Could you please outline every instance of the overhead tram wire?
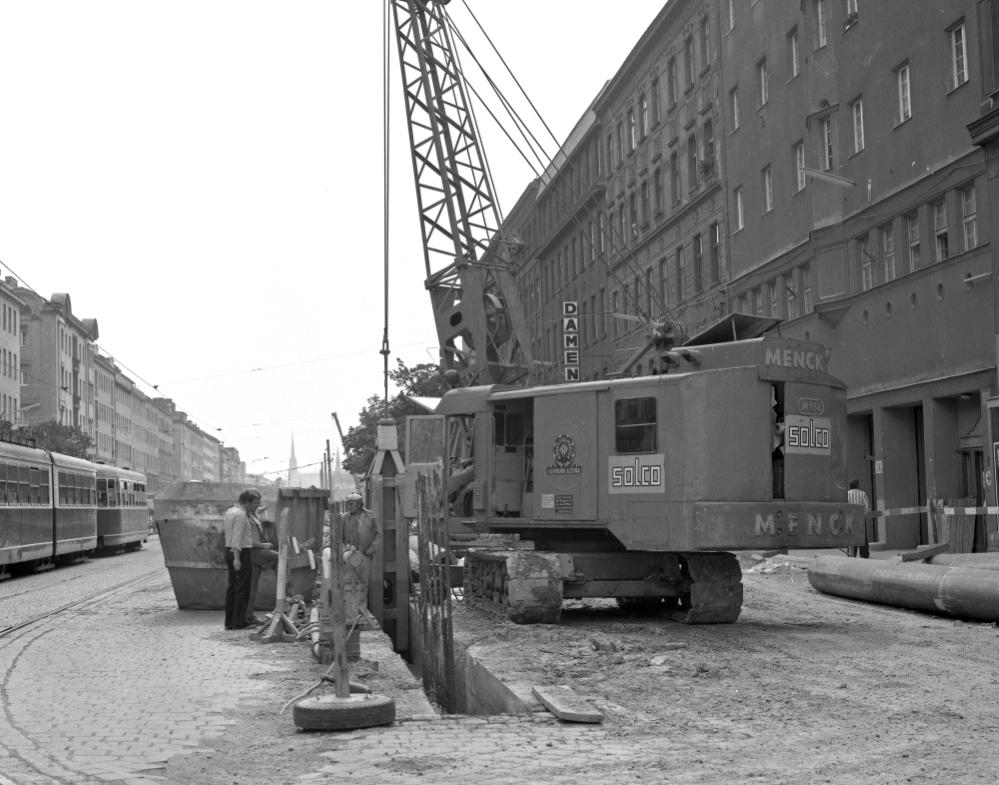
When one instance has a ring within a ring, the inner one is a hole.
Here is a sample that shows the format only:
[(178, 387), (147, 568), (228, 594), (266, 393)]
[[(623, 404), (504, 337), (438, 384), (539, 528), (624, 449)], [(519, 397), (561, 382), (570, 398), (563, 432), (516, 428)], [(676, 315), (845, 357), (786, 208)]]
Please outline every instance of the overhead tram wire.
[[(632, 269), (638, 279), (643, 279), (650, 300), (654, 300), (663, 313), (673, 319), (667, 304), (655, 289), (653, 282), (628, 247), (624, 235), (620, 235), (620, 244), (613, 243), (615, 232), (613, 220), (609, 221), (610, 235), (601, 228), (599, 218), (583, 205), (582, 210), (592, 220), (597, 231), (601, 236), (612, 241), (611, 245), (624, 251), (622, 261)], [(582, 224), (571, 209), (572, 205), (558, 193), (558, 189), (552, 189), (551, 193), (554, 199), (562, 204), (567, 215), (574, 225), (578, 227), (581, 235), (589, 246), (593, 257), (602, 256), (601, 260), (612, 278), (620, 287), (625, 298), (633, 302), (636, 311), (651, 320), (651, 314), (646, 314), (639, 298), (634, 296), (605, 257), (598, 250)], [(466, 41), (451, 17), (445, 11), (445, 17), (449, 26), (470, 54), (509, 113), (515, 115), (519, 131), (522, 123), (525, 129), (526, 124), (499, 89)], [(544, 173), (539, 173), (476, 88), (462, 71), (462, 78), (506, 136), (537, 177), (542, 180)], [(554, 159), (545, 154), (549, 161), (546, 167), (555, 167)], [(544, 153), (544, 149), (529, 130), (527, 131)], [(542, 122), (554, 138), (550, 129), (538, 113)], [(533, 109), (533, 102), (526, 96)]]

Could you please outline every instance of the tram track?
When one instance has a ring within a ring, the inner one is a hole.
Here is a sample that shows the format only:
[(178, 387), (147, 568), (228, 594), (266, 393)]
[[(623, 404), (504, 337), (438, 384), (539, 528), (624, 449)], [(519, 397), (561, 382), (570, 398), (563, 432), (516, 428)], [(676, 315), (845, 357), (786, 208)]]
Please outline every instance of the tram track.
[[(109, 571), (120, 570), (120, 565), (116, 564), (112, 564), (99, 568), (77, 574), (55, 581), (41, 585), (32, 585), (31, 587), (13, 594), (6, 594), (0, 597), (0, 603), (28, 594), (59, 586), (72, 581), (86, 578), (101, 574)], [(41, 575), (32, 576), (30, 575), (25, 575), (21, 578), (42, 577)]]
[(110, 587), (106, 587), (85, 597), (77, 599), (13, 625), (5, 627), (0, 627), (0, 639), (39, 622), (83, 605), (108, 599), (124, 588), (150, 579), (152, 576), (147, 573), (138, 576), (114, 585)]

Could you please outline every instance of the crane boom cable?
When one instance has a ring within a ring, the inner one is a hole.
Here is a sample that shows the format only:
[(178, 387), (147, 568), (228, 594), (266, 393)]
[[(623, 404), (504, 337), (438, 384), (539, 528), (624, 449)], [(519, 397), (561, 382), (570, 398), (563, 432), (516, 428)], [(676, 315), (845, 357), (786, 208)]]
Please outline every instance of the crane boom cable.
[[(672, 314), (665, 300), (655, 289), (654, 284), (647, 271), (642, 270), (641, 265), (625, 241), (625, 237), (614, 229), (613, 219), (609, 222), (610, 236), (601, 228), (598, 216), (593, 214), (584, 204), (582, 209), (593, 222), (599, 233), (611, 240), (611, 245), (625, 250), (624, 263), (630, 266), (638, 279), (644, 280), (648, 295), (668, 318), (673, 319)], [(611, 276), (620, 287), (624, 296), (633, 302), (636, 312), (651, 320), (651, 313), (647, 314), (641, 305), (640, 299), (633, 295), (617, 274), (607, 259), (598, 253), (591, 238), (585, 231), (582, 224), (570, 210), (572, 204), (566, 204), (567, 200), (559, 194), (558, 189), (552, 189), (554, 198), (562, 203), (574, 224), (580, 229), (581, 235), (589, 245), (595, 257), (600, 255)], [(501, 101), (516, 118), (515, 122), (526, 124), (500, 90), (472, 50), (450, 15), (446, 15), (448, 23), (455, 32), (456, 36), (466, 48)], [(488, 35), (483, 29), (484, 34), (533, 109), (551, 136), (555, 139), (551, 130), (530, 99)], [(467, 75), (462, 73), (462, 78), (472, 91), (479, 99), (516, 148), (515, 143), (494, 113), (490, 111), (483, 98), (469, 81)], [(542, 178), (543, 174), (538, 172), (518, 147), (519, 152), (536, 176)], [(538, 141), (538, 144), (548, 161), (546, 168), (554, 165), (554, 159), (548, 156)], [(619, 236), (621, 243), (614, 243), (614, 234)], [(528, 133), (537, 141), (533, 133), (528, 128)], [(577, 198), (583, 194), (573, 193)]]
[[(647, 272), (642, 269), (640, 264), (628, 247), (623, 235), (619, 234), (620, 244), (614, 243), (615, 231), (613, 221), (609, 221), (610, 235), (601, 228), (598, 216), (593, 214), (585, 205), (581, 208), (594, 223), (599, 233), (610, 240), (613, 246), (626, 249), (625, 264), (631, 264), (637, 279), (644, 279), (647, 292), (665, 316), (672, 318), (668, 305), (655, 289), (653, 282)], [(584, 230), (582, 223), (570, 209), (572, 205), (559, 193), (558, 189), (552, 189), (553, 198), (562, 204), (572, 221), (580, 230), (581, 235), (589, 245), (595, 256), (600, 256), (610, 275), (620, 287), (624, 297), (632, 301), (636, 311), (651, 321), (651, 314), (646, 314), (641, 305), (640, 299), (633, 295), (606, 258), (599, 254), (588, 234)], [(446, 15), (448, 23), (455, 31), (456, 38), (461, 41), (483, 73), (485, 77), (508, 111), (518, 119), (514, 121), (526, 124), (502, 93), (469, 46), (450, 16)], [(482, 103), (484, 107), (514, 146), (537, 177), (542, 178), (544, 173), (537, 170), (517, 144), (505, 127), (462, 71), (461, 78), (471, 91)], [(554, 160), (541, 148), (548, 160), (547, 166), (554, 166)], [(532, 138), (537, 138), (528, 130)], [(573, 195), (579, 197), (580, 192)], [(542, 117), (543, 124), (548, 128)]]
[(389, 405), (389, 357), (390, 353), (389, 340), (389, 237), (390, 217), (390, 75), (390, 39), (391, 33), (389, 7), (389, 0), (383, 0), (383, 126), (383, 255), (384, 277), (384, 328), (381, 352), (383, 358), (384, 404), (387, 413)]

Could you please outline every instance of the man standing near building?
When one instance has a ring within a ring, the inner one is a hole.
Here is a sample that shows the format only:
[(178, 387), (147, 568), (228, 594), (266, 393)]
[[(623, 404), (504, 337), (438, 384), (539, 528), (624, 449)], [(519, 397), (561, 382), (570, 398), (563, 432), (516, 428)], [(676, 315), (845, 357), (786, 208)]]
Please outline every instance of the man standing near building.
[(367, 608), (367, 591), (370, 587), (371, 564), (373, 555), (381, 548), (382, 536), (377, 519), (370, 510), (363, 508), (363, 499), (358, 493), (350, 493), (345, 500), (347, 512), (339, 516), (338, 524), (342, 526), (343, 537), (345, 546), (352, 547), (364, 557), (362, 562), (355, 570), (365, 590), (360, 600), (361, 606)]
[(250, 516), (252, 544), (251, 549), (251, 563), (252, 567), (249, 597), (246, 615), (247, 622), (253, 624), (262, 624), (264, 620), (255, 618), (257, 593), (261, 574), (264, 569), (276, 569), (278, 558), (276, 545), (271, 542), (265, 529), (265, 522), (272, 523), (268, 517), (268, 506), (264, 504), (256, 508), (255, 513)]
[(851, 548), (851, 555), (855, 556), (859, 555), (862, 558), (869, 558), (869, 546), (870, 538), (868, 533), (870, 524), (865, 515), (871, 510), (870, 502), (866, 494), (860, 487), (859, 480), (853, 479), (849, 481), (848, 500), (849, 503), (863, 506), (865, 517), (863, 522), (865, 538), (864, 539), (864, 545), (857, 548)]
[(225, 513), (223, 524), (225, 540), (225, 557), (228, 573), (228, 581), (225, 604), (225, 629), (231, 630), (243, 629), (251, 625), (246, 619), (251, 584), (252, 566), (251, 562), (252, 536), (249, 513), (260, 504), (261, 496), (255, 489), (247, 489), (241, 493), (236, 504)]

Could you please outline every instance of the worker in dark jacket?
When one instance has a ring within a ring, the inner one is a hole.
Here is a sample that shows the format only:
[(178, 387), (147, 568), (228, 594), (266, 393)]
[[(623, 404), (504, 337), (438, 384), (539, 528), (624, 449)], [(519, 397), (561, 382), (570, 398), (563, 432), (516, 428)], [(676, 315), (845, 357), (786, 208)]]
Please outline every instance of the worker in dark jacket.
[[(377, 519), (370, 510), (363, 508), (363, 499), (358, 493), (352, 493), (345, 498), (347, 511), (339, 516), (335, 524), (342, 527), (344, 545), (351, 550), (355, 550), (363, 556), (363, 561), (354, 569), (363, 587), (370, 587), (371, 566), (372, 558), (379, 550), (382, 542), (382, 534)], [(362, 605), (366, 607), (366, 591), (361, 599)]]

